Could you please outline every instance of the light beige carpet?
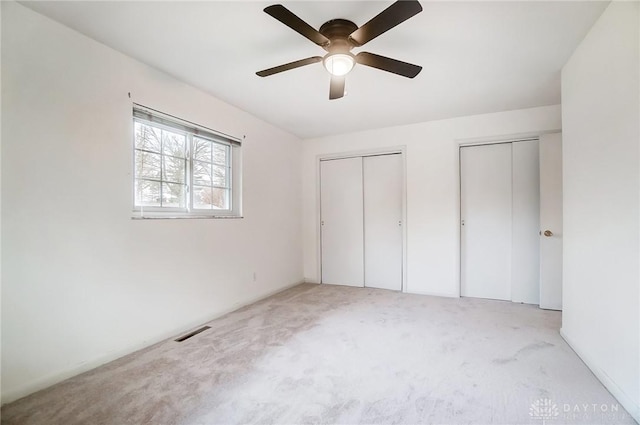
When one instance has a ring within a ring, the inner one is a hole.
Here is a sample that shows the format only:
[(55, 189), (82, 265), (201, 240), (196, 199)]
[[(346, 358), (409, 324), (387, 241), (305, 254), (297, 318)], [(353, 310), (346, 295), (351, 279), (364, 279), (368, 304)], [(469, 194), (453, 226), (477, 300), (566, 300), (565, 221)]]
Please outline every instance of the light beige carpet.
[(472, 299), (452, 299), (404, 294), (381, 290), (304, 284), (208, 323), (212, 328), (182, 343), (169, 340), (2, 407), (2, 424), (115, 424), (316, 424), (333, 423), (356, 424), (612, 424), (635, 423), (559, 336), (560, 313), (507, 302)]

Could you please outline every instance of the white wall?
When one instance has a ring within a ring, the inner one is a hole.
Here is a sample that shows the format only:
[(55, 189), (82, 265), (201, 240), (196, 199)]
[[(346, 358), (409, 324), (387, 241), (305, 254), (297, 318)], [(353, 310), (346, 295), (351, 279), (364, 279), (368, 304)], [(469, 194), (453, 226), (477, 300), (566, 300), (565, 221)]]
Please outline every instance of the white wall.
[(639, 295), (640, 279), (639, 268), (640, 214), (639, 203), (640, 155), (639, 32), (639, 2), (612, 2), (590, 31), (563, 69), (562, 80), (564, 218), (563, 321), (562, 333), (573, 348), (628, 411), (640, 422), (640, 312)]
[[(177, 80), (148, 67), (12, 2), (2, 2), (2, 357), (2, 401), (7, 402), (76, 373), (182, 331), (257, 298), (302, 281), (300, 140)], [(131, 220), (132, 167), (131, 110), (133, 101), (236, 136), (247, 135), (243, 146), (244, 178), (244, 219)]]
[(319, 156), (344, 152), (381, 149), (402, 145), (406, 146), (407, 225), (407, 292), (457, 297), (459, 293), (459, 143), (471, 140), (502, 140), (513, 135), (534, 134), (561, 130), (560, 105), (458, 118), (328, 137), (304, 141), (303, 158), (304, 275), (307, 281), (319, 282), (317, 178), (316, 171)]

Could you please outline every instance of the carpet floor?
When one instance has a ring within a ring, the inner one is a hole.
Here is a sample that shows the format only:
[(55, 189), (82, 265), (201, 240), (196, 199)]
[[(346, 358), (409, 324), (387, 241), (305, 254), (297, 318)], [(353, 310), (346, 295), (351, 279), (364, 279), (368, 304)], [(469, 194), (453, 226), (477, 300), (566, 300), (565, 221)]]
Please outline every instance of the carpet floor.
[(264, 424), (629, 424), (636, 423), (587, 368), (560, 336), (561, 313), (541, 310), (534, 306), (470, 298), (452, 299), (406, 294), (382, 290), (303, 284), (208, 323), (211, 328), (181, 343), (168, 340), (1, 407), (2, 425), (145, 424), (173, 425)]

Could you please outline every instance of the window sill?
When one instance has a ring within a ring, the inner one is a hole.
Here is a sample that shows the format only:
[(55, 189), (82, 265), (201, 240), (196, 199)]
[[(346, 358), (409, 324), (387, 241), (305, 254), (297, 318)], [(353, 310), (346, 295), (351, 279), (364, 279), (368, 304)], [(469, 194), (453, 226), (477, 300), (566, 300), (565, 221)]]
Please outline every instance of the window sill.
[(223, 216), (201, 215), (146, 215), (142, 216), (138, 215), (135, 215), (130, 218), (133, 220), (163, 220), (186, 219), (243, 219), (243, 216), (239, 216), (229, 215)]

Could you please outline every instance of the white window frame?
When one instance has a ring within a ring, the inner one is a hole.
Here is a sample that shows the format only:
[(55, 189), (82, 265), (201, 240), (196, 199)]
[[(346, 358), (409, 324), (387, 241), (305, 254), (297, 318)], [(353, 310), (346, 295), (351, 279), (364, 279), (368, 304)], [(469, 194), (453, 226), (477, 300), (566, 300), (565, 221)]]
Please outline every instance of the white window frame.
[[(132, 194), (133, 218), (151, 219), (156, 218), (242, 218), (242, 180), (241, 140), (216, 131), (134, 103), (133, 108), (132, 131)], [(186, 157), (185, 184), (186, 208), (175, 207), (136, 206), (136, 153), (135, 122), (139, 122), (176, 133), (184, 134), (186, 138)], [(227, 150), (226, 161), (226, 169), (228, 192), (228, 209), (198, 209), (193, 207), (193, 137), (211, 141), (219, 145), (225, 146)]]

